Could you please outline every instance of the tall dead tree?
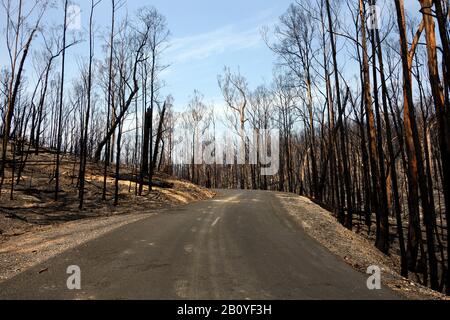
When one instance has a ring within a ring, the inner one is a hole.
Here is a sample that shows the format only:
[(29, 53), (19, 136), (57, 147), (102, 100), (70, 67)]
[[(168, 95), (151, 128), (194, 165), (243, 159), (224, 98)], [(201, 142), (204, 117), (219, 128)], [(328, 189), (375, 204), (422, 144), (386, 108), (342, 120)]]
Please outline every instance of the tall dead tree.
[(88, 69), (87, 92), (87, 107), (85, 117), (84, 127), (84, 131), (82, 135), (81, 150), (80, 168), (79, 181), (79, 209), (82, 210), (83, 209), (85, 190), (85, 183), (86, 167), (87, 155), (88, 135), (89, 123), (91, 112), (91, 108), (92, 100), (91, 102), (92, 92), (92, 73), (94, 53), (94, 39), (93, 20), (95, 7), (101, 2), (101, 0), (95, 1), (91, 0), (90, 14), (89, 25), (89, 58)]
[(365, 21), (366, 17), (365, 5), (363, 0), (359, 0), (359, 10), (361, 22), (361, 42), (363, 62), (362, 69), (364, 88), (364, 97), (367, 120), (367, 131), (369, 146), (369, 156), (370, 160), (373, 189), (372, 199), (376, 213), (377, 223), (376, 246), (382, 251), (387, 253), (389, 249), (389, 228), (382, 221), (384, 222), (383, 216), (388, 214), (386, 194), (382, 189), (381, 184), (379, 162), (379, 156), (377, 146), (377, 133), (375, 125), (375, 118), (372, 107), (371, 85), (370, 78), (369, 60), (366, 36), (366, 25)]
[[(381, 78), (382, 100), (383, 112), (386, 134), (386, 142), (388, 150), (388, 156), (390, 164), (390, 175), (392, 187), (391, 187), (393, 195), (394, 210), (397, 224), (397, 231), (399, 240), (401, 264), (401, 276), (408, 277), (407, 259), (403, 229), (402, 218), (402, 206), (400, 200), (398, 181), (398, 177), (396, 165), (396, 156), (392, 140), (392, 136), (391, 123), (388, 108), (388, 91), (385, 73), (383, 55), (383, 50), (380, 36), (380, 32), (378, 28), (375, 28), (372, 33), (372, 45), (376, 53), (376, 57), (378, 58), (380, 78)], [(389, 222), (386, 214), (383, 218), (383, 223), (388, 224)], [(379, 142), (379, 152), (382, 153), (382, 149)], [(382, 165), (382, 161), (380, 159), (380, 168), (384, 168)], [(377, 3), (373, 0), (371, 5), (375, 5)], [(376, 67), (374, 61), (374, 75)], [(375, 54), (373, 58), (375, 62)]]
[[(449, 5), (447, 0), (446, 8), (444, 5), (444, 1), (438, 0), (434, 0), (436, 19), (437, 17), (440, 38), (442, 45), (444, 64), (443, 62), (444, 88), (445, 92), (444, 96), (445, 100), (445, 104), (435, 104), (439, 125), (439, 130), (441, 153), (441, 159), (443, 170), (443, 189), (445, 201), (445, 214), (447, 225), (450, 220), (450, 163), (446, 160), (450, 158), (450, 39), (448, 23), (449, 19)], [(446, 282), (445, 286), (447, 295), (450, 295), (450, 247), (447, 243), (447, 267)], [(450, 228), (447, 227), (447, 239), (450, 239)], [(435, 70), (434, 62), (430, 69)], [(443, 11), (445, 7), (448, 12)], [(443, 98), (437, 96), (438, 100)], [(437, 79), (433, 77), (435, 81)]]
[(97, 144), (94, 154), (94, 160), (98, 162), (101, 158), (102, 150), (111, 139), (115, 132), (120, 122), (126, 115), (136, 95), (139, 91), (138, 72), (140, 67), (143, 62), (147, 61), (149, 57), (147, 56), (145, 51), (150, 40), (152, 29), (151, 23), (142, 19), (142, 15), (138, 25), (133, 27), (133, 31), (129, 31), (131, 27), (127, 24), (126, 30), (123, 31), (124, 35), (133, 41), (129, 41), (131, 46), (129, 51), (132, 51), (131, 64), (130, 62), (131, 67), (130, 71), (131, 75), (131, 80), (129, 84), (130, 90), (124, 106), (115, 117), (115, 121), (111, 124), (109, 129)]
[[(11, 124), (18, 95), (26, 60), (30, 51), (30, 47), (33, 40), (40, 27), (41, 22), (48, 5), (48, 1), (44, 0), (35, 0), (30, 12), (24, 12), (24, 1), (20, 0), (16, 9), (13, 8), (13, 1), (9, 0), (2, 2), (6, 13), (6, 27), (7, 47), (10, 63), (10, 74), (8, 86), (8, 92), (6, 110), (4, 117), (4, 122), (2, 142), (2, 153), (0, 167), (0, 197), (5, 175), (5, 169), (7, 158), (8, 146), (11, 130)], [(30, 29), (24, 28), (26, 21), (32, 14), (36, 14), (36, 20)], [(17, 11), (17, 17), (12, 16), (14, 11)], [(36, 8), (37, 12), (33, 12)]]
[(64, 17), (63, 32), (62, 49), (63, 47), (62, 55), (61, 72), (59, 100), (59, 108), (57, 128), (57, 145), (56, 156), (55, 179), (55, 201), (58, 201), (60, 185), (60, 159), (61, 155), (62, 133), (62, 118), (64, 99), (64, 89), (65, 69), (66, 47), (66, 40), (68, 24), (68, 9), (69, 1), (65, 0), (64, 5)]
[[(338, 120), (337, 125), (339, 130), (343, 131), (343, 119), (344, 109), (342, 104), (341, 95), (341, 89), (339, 75), (339, 69), (337, 59), (337, 53), (336, 42), (334, 32), (334, 26), (331, 11), (330, 0), (325, 0), (325, 5), (327, 14), (328, 24), (328, 30), (330, 34), (330, 41), (332, 50), (333, 66), (335, 82), (335, 100), (337, 104), (338, 114)], [(347, 203), (348, 211), (347, 215), (345, 217), (344, 208), (339, 209), (339, 220), (349, 228), (352, 229), (353, 219), (353, 212), (351, 208), (352, 204), (351, 198), (351, 194), (348, 189), (350, 181), (346, 180), (347, 190), (346, 188), (347, 199)], [(346, 171), (345, 169), (347, 158), (346, 151), (343, 144), (341, 147), (341, 153), (342, 161), (344, 161), (344, 174), (349, 180), (350, 176), (348, 169)], [(341, 134), (341, 144), (343, 139)], [(338, 159), (338, 163), (340, 162)]]
[[(172, 103), (171, 102), (169, 98), (163, 103), (162, 109), (160, 111), (159, 122), (156, 135), (155, 146), (153, 154), (152, 165), (153, 165), (153, 169), (154, 171), (157, 167), (157, 160), (159, 152), (160, 145), (162, 141), (164, 132), (163, 133), (164, 128), (164, 124), (166, 120), (166, 113), (168, 108), (168, 104)], [(161, 156), (164, 152), (164, 150), (161, 150)]]
[[(444, 188), (449, 187), (450, 172), (447, 155), (450, 155), (450, 147), (448, 143), (450, 142), (449, 113), (448, 96), (447, 99), (447, 106), (445, 100), (444, 87), (440, 79), (438, 63), (436, 38), (435, 29), (436, 29), (432, 11), (433, 4), (433, 0), (420, 0), (427, 45), (428, 67), (429, 77), (438, 123), (443, 166), (445, 169), (443, 180), (446, 205), (446, 212), (447, 222), (448, 224), (450, 208), (448, 206), (450, 203), (450, 191)], [(435, 228), (436, 219), (433, 213), (434, 209), (431, 204), (424, 203), (430, 207), (428, 211), (424, 206), (424, 221), (426, 229), (427, 243), (430, 268), (430, 277), (432, 288), (438, 289), (437, 264), (434, 249), (434, 244), (435, 238), (433, 233)], [(450, 65), (448, 62), (450, 49), (448, 48), (449, 44), (447, 40), (448, 32), (440, 32), (443, 37), (441, 40), (447, 47), (443, 49), (444, 55), (444, 59), (447, 63), (447, 69)], [(438, 12), (442, 13), (441, 5), (440, 1), (435, 1), (436, 7)], [(426, 190), (425, 182), (421, 181), (421, 193)], [(447, 290), (450, 292), (449, 284), (450, 280), (447, 279)], [(449, 71), (444, 71), (444, 77), (448, 80), (447, 76)], [(442, 21), (442, 14), (437, 16)], [(450, 272), (447, 272), (447, 278), (450, 276)], [(448, 257), (448, 264), (450, 261), (450, 257)], [(441, 24), (439, 27), (441, 31), (442, 27)], [(447, 267), (449, 270), (450, 264)]]
[[(113, 82), (113, 64), (114, 42), (115, 23), (116, 5), (116, 0), (111, 0), (111, 29), (109, 41), (109, 49), (108, 72), (108, 77), (107, 100), (107, 109), (106, 128), (106, 132), (108, 132), (110, 127), (111, 109), (111, 104), (113, 100), (112, 86)], [(104, 163), (104, 170), (103, 187), (102, 198), (104, 202), (106, 200), (107, 184), (108, 169), (110, 157), (110, 140), (108, 140), (105, 148)]]
[[(158, 77), (160, 72), (167, 67), (161, 65), (160, 59), (162, 54), (166, 48), (166, 44), (170, 33), (167, 27), (167, 23), (165, 17), (160, 14), (155, 8), (146, 8), (140, 12), (140, 19), (149, 29), (149, 37), (146, 49), (148, 50), (148, 61), (143, 66), (143, 94), (144, 103), (143, 138), (140, 180), (139, 194), (142, 194), (144, 179), (147, 175), (149, 191), (152, 191), (152, 183), (154, 167), (153, 160), (153, 151), (154, 147), (153, 132), (154, 107), (157, 97), (157, 93), (159, 89), (158, 84)], [(148, 92), (150, 96), (147, 98)]]
[[(409, 252), (409, 262), (410, 266), (414, 271), (417, 254), (417, 250), (413, 245), (412, 241), (416, 241), (417, 237), (417, 233), (420, 233), (420, 227), (419, 206), (419, 200), (418, 191), (420, 190), (423, 213), (425, 221), (429, 221), (431, 209), (429, 202), (424, 171), (423, 161), (416, 120), (412, 91), (412, 81), (410, 72), (411, 64), (409, 60), (409, 56), (403, 0), (395, 0), (397, 14), (397, 18), (400, 34), (400, 43), (403, 71), (404, 111), (405, 118), (404, 120), (405, 126), (406, 146), (408, 158), (408, 182), (410, 187), (409, 192), (410, 212), (410, 221)], [(437, 265), (434, 249), (434, 236), (427, 233), (427, 242), (430, 271), (430, 278), (431, 286), (434, 290), (438, 288)], [(428, 225), (427, 229), (431, 227)]]

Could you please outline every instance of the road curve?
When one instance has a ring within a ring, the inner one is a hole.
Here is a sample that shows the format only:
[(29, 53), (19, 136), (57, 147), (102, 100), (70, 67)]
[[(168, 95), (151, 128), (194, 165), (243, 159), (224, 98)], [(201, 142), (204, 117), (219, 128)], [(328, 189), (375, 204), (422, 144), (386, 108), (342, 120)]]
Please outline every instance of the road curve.
[[(206, 299), (281, 299), (286, 300), (313, 299), (399, 299), (394, 293), (386, 289), (375, 291), (368, 290), (366, 286), (367, 276), (354, 270), (311, 238), (288, 217), (273, 193), (260, 191), (240, 191), (219, 191), (219, 195), (214, 199), (187, 205), (123, 227), (60, 255), (9, 280), (0, 285), (0, 299)], [(81, 268), (81, 290), (67, 290), (67, 267), (75, 264)]]

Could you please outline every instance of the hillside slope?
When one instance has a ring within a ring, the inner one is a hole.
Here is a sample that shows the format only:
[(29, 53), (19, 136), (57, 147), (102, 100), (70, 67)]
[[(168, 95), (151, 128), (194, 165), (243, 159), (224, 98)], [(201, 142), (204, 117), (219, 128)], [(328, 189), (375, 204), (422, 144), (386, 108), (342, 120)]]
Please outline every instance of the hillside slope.
[[(142, 196), (137, 195), (137, 186), (135, 182), (124, 180), (119, 181), (120, 188), (119, 205), (113, 207), (114, 181), (113, 168), (110, 168), (109, 176), (107, 180), (107, 200), (102, 202), (103, 174), (103, 165), (88, 162), (87, 167), (84, 211), (78, 210), (78, 177), (79, 163), (76, 157), (66, 154), (62, 155), (59, 202), (54, 201), (55, 184), (54, 180), (55, 154), (50, 150), (42, 149), (38, 155), (34, 154), (33, 150), (29, 150), (21, 159), (27, 158), (26, 165), (22, 171), (20, 180), (17, 185), (17, 174), (20, 163), (20, 155), (16, 156), (16, 164), (13, 199), (10, 199), (11, 179), (11, 162), (7, 165), (5, 179), (0, 200), (0, 245), (4, 242), (23, 234), (36, 231), (48, 226), (52, 227), (72, 221), (100, 218), (121, 215), (147, 213), (152, 210), (161, 209), (212, 197), (215, 193), (186, 181), (182, 181), (164, 174), (155, 174), (155, 181), (174, 186), (170, 188), (154, 187), (152, 192), (148, 193), (148, 188), (144, 187)], [(133, 177), (135, 169), (123, 166), (120, 175)]]

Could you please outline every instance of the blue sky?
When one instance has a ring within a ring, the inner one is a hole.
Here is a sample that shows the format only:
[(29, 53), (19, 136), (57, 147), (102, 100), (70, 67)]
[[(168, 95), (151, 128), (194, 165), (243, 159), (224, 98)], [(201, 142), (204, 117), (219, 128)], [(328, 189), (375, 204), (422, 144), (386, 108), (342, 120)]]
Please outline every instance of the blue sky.
[(260, 33), (263, 26), (272, 26), (286, 9), (291, 1), (287, 0), (277, 1), (258, 0), (242, 1), (215, 1), (197, 0), (192, 1), (176, 2), (182, 4), (174, 6), (174, 1), (157, 1), (153, 4), (167, 17), (172, 33), (171, 47), (168, 51), (167, 59), (171, 64), (171, 68), (164, 74), (167, 84), (167, 91), (173, 93), (176, 105), (184, 105), (195, 88), (200, 90), (208, 100), (218, 101), (221, 97), (217, 82), (217, 75), (222, 72), (225, 64), (235, 70), (239, 67), (242, 74), (246, 76), (251, 88), (264, 81), (270, 81), (274, 61), (274, 57), (263, 41)]
[[(170, 47), (164, 54), (164, 63), (172, 65), (161, 75), (166, 84), (163, 92), (174, 96), (176, 109), (180, 111), (185, 108), (195, 88), (204, 94), (207, 102), (222, 103), (222, 98), (217, 82), (217, 77), (223, 70), (224, 66), (228, 66), (235, 70), (239, 68), (241, 73), (247, 78), (251, 89), (262, 83), (270, 83), (272, 76), (273, 64), (275, 60), (274, 54), (269, 50), (262, 39), (260, 32), (264, 26), (272, 27), (288, 7), (292, 0), (188, 0), (160, 0), (144, 1), (128, 0), (121, 10), (121, 14), (128, 13), (132, 17), (140, 7), (148, 5), (154, 6), (166, 17), (171, 34)], [(95, 19), (98, 37), (97, 42), (98, 47), (104, 43), (102, 34), (108, 31), (110, 20), (110, 0), (103, 0), (96, 10)], [(75, 47), (71, 48), (67, 60), (69, 78), (77, 76), (79, 59), (87, 56), (87, 43), (85, 42)], [(80, 4), (82, 12), (82, 27), (87, 28), (89, 15), (90, 0), (75, 0), (74, 3)], [(417, 0), (405, 0), (406, 7), (409, 12), (417, 10)], [(52, 12), (47, 19), (58, 21), (62, 19), (62, 11), (60, 7), (58, 11)], [(3, 46), (3, 38), (0, 47), (0, 60), (4, 66), (7, 62)], [(97, 48), (96, 56), (103, 58), (103, 53)], [(32, 72), (32, 68), (28, 67), (28, 72)], [(39, 47), (37, 41), (34, 48)], [(349, 61), (341, 61), (346, 65)]]
[[(205, 95), (206, 102), (222, 103), (222, 98), (217, 82), (217, 77), (223, 70), (224, 66), (228, 66), (235, 70), (239, 68), (241, 73), (247, 77), (250, 87), (254, 87), (265, 81), (270, 82), (275, 57), (265, 44), (260, 33), (264, 26), (272, 26), (285, 11), (292, 0), (276, 0), (214, 1), (210, 0), (170, 1), (165, 0), (141, 1), (128, 0), (125, 7), (121, 9), (122, 14), (128, 11), (131, 17), (141, 6), (150, 5), (156, 7), (158, 11), (166, 17), (171, 34), (170, 45), (163, 58), (164, 64), (170, 64), (169, 68), (163, 72), (162, 77), (166, 84), (163, 92), (174, 96), (176, 110), (184, 110), (194, 90), (198, 90)], [(104, 0), (96, 10), (96, 24), (99, 31), (105, 31), (110, 22), (110, 0)], [(82, 9), (82, 25), (87, 26), (90, 0), (78, 1)], [(73, 52), (69, 61), (75, 59), (84, 51), (79, 49), (88, 44), (82, 44), (72, 50)], [(97, 48), (97, 55), (103, 54)], [(99, 39), (97, 45), (103, 40)]]

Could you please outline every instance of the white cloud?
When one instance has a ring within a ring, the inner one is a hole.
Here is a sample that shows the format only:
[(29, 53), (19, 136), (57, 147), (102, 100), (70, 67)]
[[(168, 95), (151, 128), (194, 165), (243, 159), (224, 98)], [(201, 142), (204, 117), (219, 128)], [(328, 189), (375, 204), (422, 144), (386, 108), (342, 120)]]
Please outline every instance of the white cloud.
[[(254, 17), (243, 23), (227, 25), (214, 30), (199, 34), (173, 39), (170, 47), (168, 51), (174, 63), (182, 63), (194, 60), (202, 60), (212, 56), (221, 54), (227, 52), (234, 52), (254, 47), (262, 43), (261, 30), (263, 25), (269, 24), (273, 21), (269, 18), (271, 14), (271, 10), (267, 10), (261, 12)], [(245, 28), (244, 25), (250, 24), (254, 26)]]
[(175, 63), (180, 63), (195, 60), (203, 60), (213, 55), (217, 55), (226, 52), (233, 52), (253, 47), (257, 45), (261, 40), (259, 32), (259, 28), (253, 28), (248, 30), (240, 31), (233, 24), (207, 33), (175, 39), (172, 44), (169, 51), (172, 56)]

